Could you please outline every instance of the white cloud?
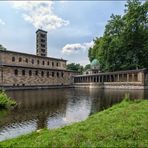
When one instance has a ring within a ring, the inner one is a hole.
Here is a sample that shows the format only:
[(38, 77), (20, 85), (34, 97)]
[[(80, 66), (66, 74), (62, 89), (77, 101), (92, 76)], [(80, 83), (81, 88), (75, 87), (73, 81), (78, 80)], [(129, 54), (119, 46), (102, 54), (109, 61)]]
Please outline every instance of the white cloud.
[(40, 28), (44, 29), (48, 31), (53, 30), (57, 28), (59, 28), (63, 26), (67, 26), (69, 23), (69, 21), (67, 20), (65, 20), (59, 17), (55, 14), (54, 15), (53, 8), (53, 2), (51, 1), (19, 1), (15, 1), (11, 3), (13, 3), (13, 7), (17, 9), (21, 9), (23, 13), (23, 16), (24, 20), (32, 24), (36, 29)]
[(70, 55), (68, 54), (76, 54), (81, 52), (84, 51), (88, 50), (90, 47), (93, 47), (94, 43), (92, 40), (91, 42), (81, 43), (83, 44), (78, 43), (74, 44), (66, 44), (62, 49), (62, 53)]
[(0, 23), (1, 25), (5, 25), (5, 22), (1, 19), (0, 18)]

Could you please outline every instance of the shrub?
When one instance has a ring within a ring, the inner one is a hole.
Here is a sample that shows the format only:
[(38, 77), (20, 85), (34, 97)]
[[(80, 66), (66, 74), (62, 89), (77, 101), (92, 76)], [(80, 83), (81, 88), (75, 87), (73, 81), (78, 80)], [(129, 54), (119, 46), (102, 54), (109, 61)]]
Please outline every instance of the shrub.
[(3, 91), (1, 92), (0, 93), (0, 108), (7, 108), (11, 106), (15, 106), (16, 104), (16, 102), (7, 96), (5, 92)]

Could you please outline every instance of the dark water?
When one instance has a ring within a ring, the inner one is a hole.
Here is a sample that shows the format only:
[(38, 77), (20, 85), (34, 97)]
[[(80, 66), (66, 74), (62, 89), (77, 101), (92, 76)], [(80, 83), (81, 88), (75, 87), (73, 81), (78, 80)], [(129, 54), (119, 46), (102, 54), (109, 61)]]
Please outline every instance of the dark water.
[(144, 98), (148, 98), (148, 91), (140, 90), (130, 90), (126, 91), (122, 90), (117, 90), (105, 89), (107, 90), (99, 89), (48, 89), (44, 90), (40, 90), (8, 91), (7, 93), (10, 97), (15, 99), (19, 105), (10, 111), (0, 111), (0, 141), (11, 138), (28, 133), (29, 133), (38, 129), (45, 128), (45, 127), (50, 128), (57, 128), (71, 123), (80, 121), (85, 119), (92, 114), (100, 111), (111, 106), (116, 103), (120, 102), (123, 98), (125, 94), (129, 93), (131, 99)]

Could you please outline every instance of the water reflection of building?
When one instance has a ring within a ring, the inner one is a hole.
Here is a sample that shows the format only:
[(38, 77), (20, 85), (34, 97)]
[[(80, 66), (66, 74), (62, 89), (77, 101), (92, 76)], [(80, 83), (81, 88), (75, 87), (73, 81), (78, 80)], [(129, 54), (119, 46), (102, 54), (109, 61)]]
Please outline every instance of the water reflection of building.
[(46, 127), (48, 117), (53, 115), (56, 113), (65, 114), (66, 109), (67, 99), (65, 96), (65, 95), (62, 90), (57, 93), (56, 91), (52, 91), (44, 90), (44, 92), (40, 91), (36, 91), (36, 92), (30, 90), (28, 94), (28, 91), (18, 91), (8, 92), (9, 96), (10, 96), (13, 98), (15, 98), (18, 103), (18, 106), (13, 109), (0, 123), (0, 127), (14, 123), (17, 123), (31, 120), (36, 119), (37, 121), (37, 126), (38, 128), (42, 128)]
[(99, 89), (99, 91), (96, 87), (95, 89), (88, 89), (88, 90), (90, 93), (90, 95), (92, 99), (92, 103), (91, 108), (90, 115), (96, 112), (98, 112), (105, 109), (110, 107), (115, 104), (120, 102), (124, 99), (125, 95), (129, 95), (130, 99), (140, 99), (145, 98), (145, 96), (147, 95), (148, 97), (148, 93), (145, 95), (145, 94), (147, 91), (146, 92), (143, 90), (118, 90), (118, 91), (110, 89)]
[(142, 90), (117, 90), (119, 91), (108, 89), (100, 89), (96, 88), (92, 89), (86, 88), (66, 89), (40, 90), (12, 91), (7, 92), (10, 97), (16, 99), (18, 103), (17, 107), (9, 112), (7, 116), (1, 118), (0, 123), (0, 141), (4, 137), (8, 138), (17, 136), (28, 132), (28, 133), (44, 127), (53, 128), (62, 126), (74, 122), (84, 120), (90, 115), (94, 113), (102, 110), (111, 106), (116, 103), (120, 102), (124, 97), (128, 93), (131, 99), (147, 98), (148, 94), (148, 91)]

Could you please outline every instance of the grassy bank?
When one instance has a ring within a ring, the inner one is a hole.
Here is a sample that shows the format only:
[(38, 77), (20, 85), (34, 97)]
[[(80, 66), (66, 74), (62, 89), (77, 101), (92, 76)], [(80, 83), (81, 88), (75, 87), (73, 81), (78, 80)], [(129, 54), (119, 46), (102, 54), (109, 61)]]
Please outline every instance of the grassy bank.
[(0, 91), (0, 109), (7, 108), (9, 108), (11, 106), (15, 106), (16, 104), (16, 102), (7, 96), (5, 92), (4, 91)]
[(57, 129), (53, 130), (44, 129), (38, 132), (34, 132), (31, 134), (26, 135), (10, 140), (5, 141), (0, 143), (0, 147), (90, 147), (94, 146), (105, 147), (109, 146), (110, 147), (147, 147), (148, 145), (148, 100), (144, 100), (140, 101), (135, 101), (133, 102), (125, 101), (112, 107), (108, 109), (91, 116), (86, 120), (72, 125)]

